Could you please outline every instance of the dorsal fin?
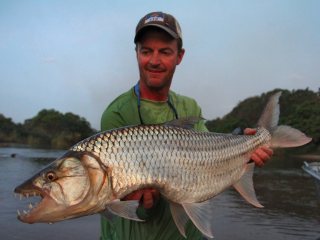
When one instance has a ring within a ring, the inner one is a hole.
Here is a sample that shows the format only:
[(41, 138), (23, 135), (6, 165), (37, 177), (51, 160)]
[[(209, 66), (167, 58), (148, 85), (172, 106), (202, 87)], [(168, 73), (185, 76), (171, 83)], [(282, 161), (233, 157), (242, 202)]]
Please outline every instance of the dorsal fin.
[(264, 109), (263, 113), (262, 113), (260, 118), (258, 122), (258, 126), (261, 127), (263, 127), (270, 131), (272, 131), (278, 124), (279, 116), (280, 112), (279, 99), (281, 95), (282, 92), (280, 91), (271, 96), (267, 104)]
[(171, 126), (183, 128), (188, 129), (192, 129), (196, 123), (197, 124), (199, 121), (204, 120), (204, 119), (200, 117), (185, 117), (187, 118), (175, 119), (174, 120), (164, 123), (165, 126)]

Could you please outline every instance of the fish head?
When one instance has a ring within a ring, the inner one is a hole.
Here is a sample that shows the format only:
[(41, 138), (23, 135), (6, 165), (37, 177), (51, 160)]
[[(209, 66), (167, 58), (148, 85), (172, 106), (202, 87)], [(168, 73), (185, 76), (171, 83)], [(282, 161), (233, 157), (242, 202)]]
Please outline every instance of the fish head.
[(18, 219), (23, 222), (29, 223), (44, 222), (50, 223), (72, 218), (93, 214), (102, 211), (105, 207), (106, 199), (111, 198), (112, 194), (108, 172), (108, 168), (104, 167), (99, 158), (90, 153), (82, 152), (79, 153), (71, 151), (53, 162), (31, 178), (20, 185), (16, 187), (14, 191), (24, 197), (36, 196), (40, 196), (41, 200), (37, 205), (33, 207), (29, 205), (30, 211), (23, 211), (23, 213), (18, 213)]

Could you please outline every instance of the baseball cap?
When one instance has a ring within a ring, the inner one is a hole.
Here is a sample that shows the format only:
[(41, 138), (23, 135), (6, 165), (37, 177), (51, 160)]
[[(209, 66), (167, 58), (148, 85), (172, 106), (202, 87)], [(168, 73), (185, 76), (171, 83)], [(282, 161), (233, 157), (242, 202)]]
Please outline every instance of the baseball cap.
[(134, 43), (136, 43), (138, 39), (139, 35), (142, 31), (144, 29), (151, 26), (158, 27), (162, 29), (172, 36), (175, 39), (180, 39), (182, 43), (182, 34), (180, 26), (177, 20), (171, 15), (166, 13), (160, 12), (151, 12), (144, 16), (139, 22), (136, 28), (136, 32), (134, 40)]

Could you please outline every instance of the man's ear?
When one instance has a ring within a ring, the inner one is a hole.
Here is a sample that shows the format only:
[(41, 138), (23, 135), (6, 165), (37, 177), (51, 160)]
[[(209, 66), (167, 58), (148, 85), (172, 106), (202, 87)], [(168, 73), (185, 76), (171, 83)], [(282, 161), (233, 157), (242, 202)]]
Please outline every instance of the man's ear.
[(136, 58), (138, 58), (138, 52), (139, 46), (137, 42), (135, 45), (135, 48)]
[(181, 62), (185, 53), (185, 49), (182, 48), (178, 53), (178, 57), (177, 64), (178, 66)]

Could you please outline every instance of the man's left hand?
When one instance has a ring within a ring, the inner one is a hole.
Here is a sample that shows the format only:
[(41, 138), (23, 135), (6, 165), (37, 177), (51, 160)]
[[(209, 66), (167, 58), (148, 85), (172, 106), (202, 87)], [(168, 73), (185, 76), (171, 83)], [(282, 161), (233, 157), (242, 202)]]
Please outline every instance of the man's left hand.
[[(251, 158), (255, 163), (256, 165), (260, 167), (264, 165), (266, 161), (270, 159), (273, 154), (273, 150), (270, 148), (266, 146), (261, 146), (252, 153)], [(256, 129), (248, 128), (247, 127), (244, 131), (244, 134), (247, 135), (253, 135), (256, 133)]]
[(160, 192), (157, 189), (153, 188), (145, 188), (143, 189), (137, 190), (129, 194), (122, 199), (123, 200), (138, 200), (142, 206), (146, 209), (150, 209), (150, 208), (154, 207), (155, 203), (159, 200), (160, 196)]

